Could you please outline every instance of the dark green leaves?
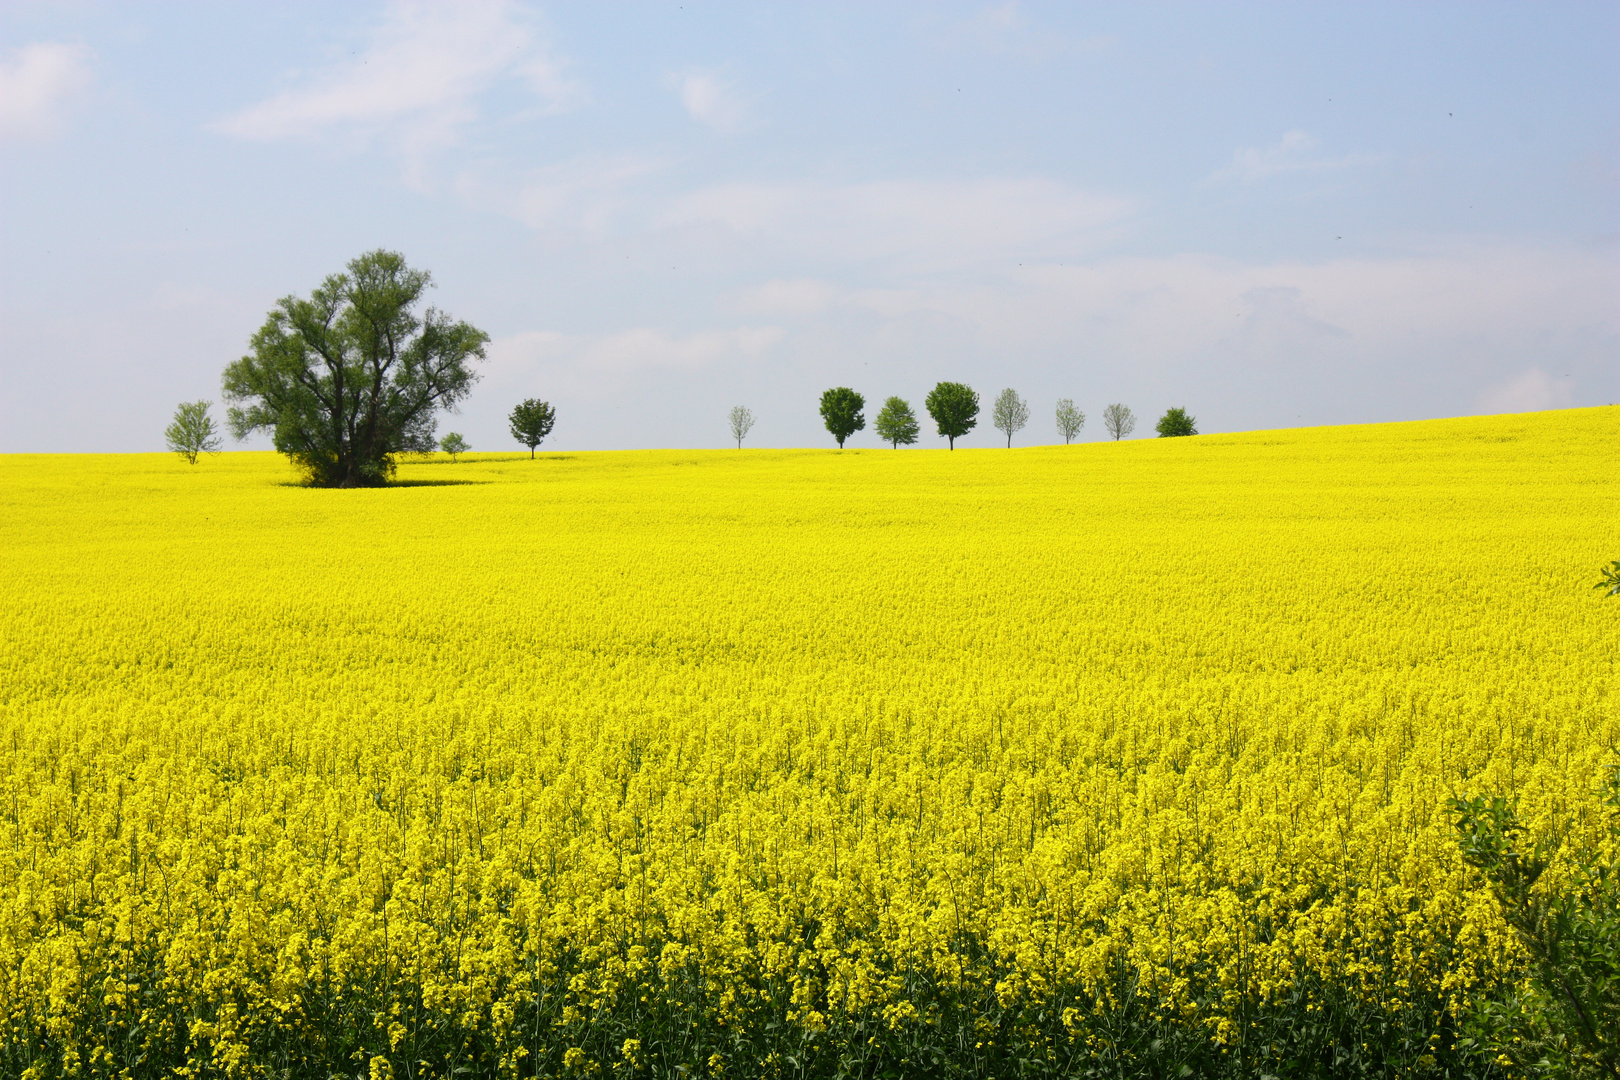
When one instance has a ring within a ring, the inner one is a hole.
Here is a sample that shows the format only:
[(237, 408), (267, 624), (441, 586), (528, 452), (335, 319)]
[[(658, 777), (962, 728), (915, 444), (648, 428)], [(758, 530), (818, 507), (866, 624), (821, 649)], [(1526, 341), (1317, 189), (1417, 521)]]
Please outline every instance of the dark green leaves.
[(515, 407), (509, 417), (510, 431), (514, 439), (531, 450), (531, 459), (535, 449), (552, 430), (555, 422), (555, 410), (548, 402), (533, 398), (522, 401)]
[(863, 396), (847, 387), (837, 387), (826, 391), (821, 396), (820, 411), (828, 431), (837, 439), (840, 449), (850, 434), (865, 427), (865, 419), (862, 411), (865, 403)]
[(964, 436), (975, 427), (979, 405), (978, 394), (965, 384), (951, 382), (939, 382), (925, 400), (926, 409), (935, 422), (940, 435), (948, 438), (950, 447), (954, 450), (954, 438)]
[(251, 353), (226, 368), (223, 379), (230, 431), (238, 440), (259, 429), (270, 433), (276, 449), (291, 458), (312, 485), (348, 487), (382, 484), (393, 474), (395, 454), (433, 450), (436, 413), (464, 399), (477, 377), (470, 364), (483, 357), (488, 335), (431, 307), (418, 316), (415, 310), (431, 281), (429, 273), (410, 269), (399, 253), (377, 250), (350, 261), (346, 273), (331, 275), (305, 299), (292, 295), (281, 299), (251, 341)]
[(1512, 928), (1529, 958), (1526, 986), (1505, 985), (1482, 998), (1471, 1021), (1473, 1037), (1502, 1057), (1547, 1076), (1620, 1076), (1620, 869), (1612, 855), (1620, 830), (1614, 814), (1620, 807), (1620, 768), (1610, 767), (1598, 792), (1609, 813), (1610, 853), (1579, 846), (1566, 855), (1574, 865), (1557, 877), (1547, 873), (1561, 847), (1562, 829), (1535, 840), (1518, 819), (1516, 805), (1501, 796), (1449, 799), (1464, 859), (1481, 872), (1491, 888), (1505, 922)]
[(1182, 407), (1173, 407), (1168, 409), (1158, 422), (1156, 429), (1160, 437), (1173, 437), (1197, 435), (1196, 419), (1189, 415)]

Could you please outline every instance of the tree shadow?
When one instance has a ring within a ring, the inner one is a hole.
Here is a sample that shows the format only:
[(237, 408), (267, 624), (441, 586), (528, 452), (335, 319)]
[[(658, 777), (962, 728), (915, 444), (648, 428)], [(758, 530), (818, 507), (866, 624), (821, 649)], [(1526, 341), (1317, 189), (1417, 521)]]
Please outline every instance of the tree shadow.
[(480, 485), (492, 483), (494, 481), (475, 479), (416, 479), (398, 479), (392, 480), (382, 487), (386, 488), (429, 487), (447, 486)]
[(401, 488), (455, 486), (488, 484), (494, 481), (474, 479), (397, 479), (381, 485), (347, 488), (308, 485), (300, 481), (293, 480), (277, 482), (276, 486), (309, 490), (336, 491), (348, 490), (353, 491), (371, 491)]

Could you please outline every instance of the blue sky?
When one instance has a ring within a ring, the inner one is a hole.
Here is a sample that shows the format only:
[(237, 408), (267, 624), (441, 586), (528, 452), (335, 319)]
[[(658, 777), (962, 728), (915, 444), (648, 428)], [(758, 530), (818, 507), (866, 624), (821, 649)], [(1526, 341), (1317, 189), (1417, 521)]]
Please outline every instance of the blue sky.
[[(130, 5), (11, 3), (0, 14), (0, 451), (153, 451), (177, 401), (219, 397), (219, 378), (280, 295), (305, 292), (364, 249), (392, 247), (435, 275), (435, 304), (491, 333), (490, 361), (462, 413), (442, 420), (479, 449), (513, 448), (503, 417), (524, 396), (553, 401), (558, 449), (726, 446), (728, 409), (742, 403), (758, 414), (753, 446), (832, 445), (815, 411), (821, 389), (847, 383), (876, 403), (896, 393), (916, 404), (939, 379), (968, 381), (986, 402), (1008, 385), (1030, 400), (1032, 421), (1015, 443), (1055, 442), (1052, 403), (1068, 396), (1089, 415), (1082, 439), (1102, 438), (1102, 406), (1124, 401), (1143, 418), (1138, 437), (1168, 405), (1184, 406), (1211, 432), (1620, 403), (1620, 6), (1605, 4), (1082, 5), (1006, 4)], [(995, 445), (987, 420), (963, 445)]]

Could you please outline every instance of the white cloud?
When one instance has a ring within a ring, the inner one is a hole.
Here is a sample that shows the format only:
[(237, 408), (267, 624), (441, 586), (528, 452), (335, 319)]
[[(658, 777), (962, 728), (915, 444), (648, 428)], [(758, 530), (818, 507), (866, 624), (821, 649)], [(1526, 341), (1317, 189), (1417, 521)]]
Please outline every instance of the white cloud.
[(1339, 158), (1325, 158), (1309, 156), (1319, 142), (1304, 131), (1294, 130), (1284, 134), (1277, 144), (1264, 148), (1242, 148), (1235, 151), (1232, 163), (1210, 176), (1211, 181), (1236, 180), (1250, 182), (1288, 173), (1320, 173), (1370, 164), (1383, 160), (1381, 155), (1354, 154)]
[(1086, 234), (1121, 220), (1131, 208), (1124, 199), (1093, 195), (1057, 182), (1035, 178), (950, 181), (888, 181), (837, 185), (811, 182), (725, 184), (699, 190), (674, 199), (660, 217), (665, 226), (703, 226), (718, 228), (778, 253), (833, 258), (845, 263), (887, 258), (932, 267), (973, 264), (998, 259), (1016, 261), (1025, 252), (1032, 259), (1057, 247), (1072, 251)]
[(568, 391), (592, 397), (638, 375), (659, 370), (696, 372), (722, 364), (757, 361), (767, 355), (783, 336), (782, 329), (772, 326), (744, 326), (682, 334), (659, 328), (639, 327), (598, 335), (572, 335), (548, 331), (521, 333), (496, 339), (488, 346), (491, 379), (499, 385), (528, 384), (536, 379)]
[(1244, 352), (1263, 339), (1288, 341), (1287, 347), (1368, 350), (1423, 362), (1442, 340), (1451, 356), (1474, 347), (1479, 355), (1520, 348), (1551, 326), (1613, 342), (1612, 292), (1620, 277), (1615, 261), (1590, 252), (1506, 246), (1427, 256), (1255, 264), (1201, 255), (1110, 259), (1073, 266), (1041, 265), (1024, 268), (1014, 288), (999, 281), (928, 281), (913, 287), (858, 291), (851, 302), (892, 318), (928, 313), (970, 320), (1016, 348), (1081, 338), (1109, 342), (1109, 350), (1138, 356), (1193, 354), (1224, 343)]
[(0, 61), (0, 136), (47, 136), (59, 128), (72, 106), (88, 89), (94, 80), (90, 66), (91, 50), (80, 44), (41, 42), (28, 45), (17, 51), (10, 60)]
[(469, 204), (501, 213), (535, 229), (566, 227), (602, 234), (627, 213), (628, 194), (633, 185), (663, 171), (667, 165), (660, 159), (635, 155), (581, 158), (533, 170), (514, 178), (468, 169), (457, 176), (455, 191)]
[(1482, 392), (1475, 401), (1479, 413), (1490, 414), (1529, 412), (1568, 407), (1572, 404), (1574, 387), (1571, 379), (1552, 376), (1537, 367), (1532, 367), (1514, 378), (1495, 385)]
[(398, 4), (393, 7), (367, 47), (354, 58), (299, 80), (299, 84), (221, 120), (216, 129), (243, 139), (265, 141), (316, 136), (335, 127), (390, 134), (413, 160), (456, 140), (460, 129), (478, 116), (477, 99), (506, 77), (525, 82), (545, 111), (561, 111), (580, 101), (583, 91), (563, 74), (564, 62), (550, 54), (542, 38), (513, 4), (500, 0), (450, 4)]
[(684, 107), (694, 119), (722, 133), (730, 133), (740, 130), (748, 120), (748, 112), (736, 95), (734, 89), (713, 72), (692, 71), (671, 77), (671, 81)]
[(843, 291), (828, 282), (812, 279), (773, 279), (762, 284), (740, 290), (729, 298), (729, 306), (742, 313), (769, 317), (813, 315), (823, 311), (838, 301)]

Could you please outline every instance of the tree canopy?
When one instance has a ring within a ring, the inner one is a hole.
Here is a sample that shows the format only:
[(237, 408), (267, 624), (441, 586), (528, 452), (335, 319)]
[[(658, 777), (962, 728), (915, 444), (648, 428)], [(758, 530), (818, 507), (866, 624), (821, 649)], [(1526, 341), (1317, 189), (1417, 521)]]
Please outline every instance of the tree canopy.
[(994, 403), (992, 414), (994, 426), (1007, 435), (1007, 445), (1010, 449), (1012, 436), (1027, 423), (1029, 415), (1027, 403), (1011, 388), (1005, 388)]
[(892, 449), (903, 443), (909, 445), (916, 443), (919, 432), (919, 426), (914, 413), (908, 402), (897, 396), (889, 396), (875, 421), (874, 429), (880, 438), (891, 442)]
[(458, 460), (459, 455), (470, 450), (470, 446), (463, 435), (457, 432), (448, 432), (439, 442), (439, 448), (451, 457), (452, 463)]
[(850, 434), (865, 427), (865, 419), (862, 411), (865, 403), (863, 396), (847, 387), (837, 387), (825, 391), (821, 398), (820, 411), (827, 429), (837, 440), (841, 449)]
[(1058, 430), (1067, 446), (1078, 435), (1084, 425), (1086, 417), (1084, 412), (1075, 407), (1072, 399), (1060, 399), (1057, 403), (1055, 414)]
[(184, 402), (178, 406), (172, 422), (165, 431), (167, 448), (180, 456), (194, 466), (201, 453), (219, 453), (221, 441), (209, 412), (212, 403), (208, 401)]
[(1111, 437), (1116, 441), (1133, 432), (1136, 422), (1134, 414), (1128, 406), (1118, 403), (1107, 405), (1103, 412), (1104, 425)]
[(965, 435), (976, 426), (979, 401), (977, 393), (964, 384), (953, 382), (939, 382), (927, 397), (925, 403), (928, 412), (935, 422), (939, 434), (949, 440), (949, 448), (954, 450), (954, 439)]
[(1197, 435), (1196, 419), (1186, 413), (1185, 408), (1173, 407), (1167, 410), (1157, 423), (1156, 427), (1159, 437), (1173, 437)]
[(353, 259), (344, 272), (331, 275), (305, 299), (290, 294), (278, 302), (251, 341), (252, 352), (226, 368), (223, 379), (230, 431), (238, 440), (260, 430), (270, 432), (276, 449), (289, 457), (315, 486), (353, 487), (382, 485), (394, 474), (396, 454), (432, 451), (438, 411), (463, 401), (477, 378), (471, 362), (484, 358), (488, 335), (429, 306), (419, 317), (415, 310), (432, 280), (426, 271), (410, 269), (401, 254), (378, 249)]
[(756, 419), (750, 410), (744, 406), (736, 406), (730, 411), (729, 420), (732, 435), (736, 441), (739, 449), (741, 450), (742, 442), (754, 425)]
[(520, 402), (512, 411), (509, 417), (509, 428), (514, 439), (531, 450), (531, 459), (533, 459), (535, 449), (552, 430), (555, 422), (555, 410), (547, 401), (531, 398)]

